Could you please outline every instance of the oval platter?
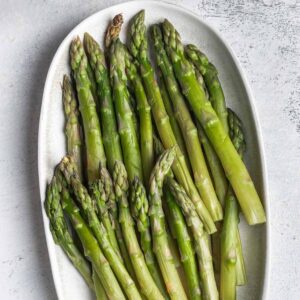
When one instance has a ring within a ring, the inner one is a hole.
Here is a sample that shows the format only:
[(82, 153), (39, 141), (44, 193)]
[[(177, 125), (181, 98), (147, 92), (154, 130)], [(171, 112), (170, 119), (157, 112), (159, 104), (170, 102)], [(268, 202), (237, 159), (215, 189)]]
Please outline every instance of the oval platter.
[[(269, 240), (269, 230), (270, 218), (268, 206), (267, 181), (262, 140), (253, 97), (243, 72), (239, 65), (235, 56), (221, 36), (205, 21), (201, 20), (196, 14), (180, 7), (162, 2), (150, 1), (133, 1), (110, 7), (92, 15), (84, 20), (70, 32), (60, 45), (53, 59), (49, 69), (45, 85), (40, 116), (38, 150), (39, 184), (42, 204), (44, 203), (46, 186), (53, 174), (53, 169), (65, 153), (64, 116), (62, 103), (61, 86), (63, 74), (70, 73), (69, 63), (69, 46), (72, 39), (78, 34), (81, 38), (84, 32), (89, 32), (101, 43), (108, 23), (116, 13), (123, 13), (125, 22), (121, 39), (125, 42), (125, 35), (128, 20), (140, 10), (145, 8), (146, 14), (146, 26), (161, 21), (166, 17), (173, 23), (181, 35), (184, 43), (192, 43), (200, 47), (217, 67), (228, 106), (235, 110), (243, 121), (247, 142), (246, 163), (260, 195), (263, 200), (268, 219), (265, 225), (249, 227), (241, 216), (240, 227), (248, 279), (248, 285), (238, 288), (238, 299), (247, 300), (267, 299), (269, 272), (270, 245)], [(50, 230), (48, 219), (43, 208), (44, 226), (53, 276), (57, 294), (60, 300), (94, 299), (94, 297), (60, 248), (54, 244)]]

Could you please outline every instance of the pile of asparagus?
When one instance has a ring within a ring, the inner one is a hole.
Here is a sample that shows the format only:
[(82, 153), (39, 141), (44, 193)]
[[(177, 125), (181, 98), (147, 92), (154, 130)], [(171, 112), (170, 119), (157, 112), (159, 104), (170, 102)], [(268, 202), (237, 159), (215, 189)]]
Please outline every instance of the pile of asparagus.
[(131, 19), (129, 30), (129, 41), (126, 45), (118, 38), (124, 18), (118, 14), (109, 25), (105, 38), (105, 53), (101, 50), (99, 45), (88, 32), (84, 34), (83, 43), (78, 36), (72, 42), (70, 48), (70, 60), (72, 81), (66, 74), (63, 79), (62, 91), (66, 123), (67, 154), (55, 168), (54, 175), (47, 188), (45, 206), (54, 240), (64, 251), (99, 299), (181, 299), (220, 299), (227, 300), (236, 299), (236, 287), (246, 283), (246, 274), (238, 226), (240, 209), (250, 225), (265, 222), (265, 213), (257, 192), (242, 159), (246, 144), (241, 122), (235, 113), (227, 108), (216, 68), (195, 45), (183, 46), (178, 33), (168, 20), (151, 27), (151, 41), (156, 63), (155, 70), (150, 60), (143, 10)]

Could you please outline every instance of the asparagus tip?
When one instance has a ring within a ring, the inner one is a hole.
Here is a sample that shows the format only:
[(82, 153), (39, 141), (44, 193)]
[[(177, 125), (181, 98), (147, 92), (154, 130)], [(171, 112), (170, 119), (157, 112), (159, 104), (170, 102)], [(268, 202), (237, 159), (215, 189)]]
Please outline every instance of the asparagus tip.
[(124, 21), (123, 20), (123, 15), (121, 14), (117, 14), (109, 25), (106, 32), (105, 37), (105, 47), (108, 48), (113, 40), (117, 39), (121, 30), (122, 25)]

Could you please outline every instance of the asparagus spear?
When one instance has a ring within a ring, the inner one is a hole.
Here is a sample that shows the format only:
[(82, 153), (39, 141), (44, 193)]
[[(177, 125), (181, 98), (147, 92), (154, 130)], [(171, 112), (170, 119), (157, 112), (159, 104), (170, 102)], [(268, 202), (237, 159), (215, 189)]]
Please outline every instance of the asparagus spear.
[(170, 217), (167, 217), (168, 221), (170, 220), (171, 225), (174, 230), (174, 234), (180, 251), (182, 264), (183, 264), (185, 275), (188, 287), (188, 291), (189, 299), (201, 299), (201, 294), (197, 267), (193, 247), (192, 242), (182, 214), (181, 210), (175, 201), (172, 194), (166, 189), (164, 194), (167, 206), (166, 208)]
[(103, 223), (98, 220), (94, 207), (94, 204), (88, 193), (87, 189), (83, 186), (78, 178), (75, 165), (74, 164), (71, 157), (65, 156), (60, 164), (60, 169), (63, 173), (68, 183), (72, 188), (76, 197), (82, 208), (89, 225), (95, 235), (104, 254), (122, 287), (126, 294), (129, 299), (141, 299), (141, 297), (134, 282), (128, 273), (120, 258), (112, 246), (109, 240), (107, 232), (104, 227)]
[(133, 218), (135, 218), (138, 230), (140, 234), (140, 242), (145, 258), (146, 263), (149, 270), (157, 286), (160, 290), (163, 296), (167, 299), (168, 295), (166, 291), (163, 279), (155, 256), (153, 252), (152, 245), (152, 240), (150, 230), (150, 224), (148, 214), (148, 209), (149, 205), (145, 189), (140, 180), (136, 176), (131, 187), (131, 209)]
[(71, 65), (76, 84), (76, 86), (79, 102), (79, 109), (82, 116), (85, 140), (87, 163), (87, 173), (89, 181), (94, 181), (98, 176), (98, 170), (100, 162), (104, 165), (106, 164), (106, 160), (103, 147), (100, 126), (96, 110), (95, 103), (90, 87), (91, 83), (88, 77), (87, 70), (87, 58), (80, 40), (78, 36), (72, 41), (70, 51)]
[(178, 33), (169, 21), (165, 20), (163, 24), (164, 39), (168, 53), (172, 61), (175, 74), (182, 88), (184, 94), (187, 98), (194, 112), (204, 129), (221, 162), (229, 180), (232, 185), (246, 219), (250, 225), (266, 222), (265, 213), (262, 204), (248, 172), (244, 164), (233, 145), (216, 113), (212, 107), (210, 102), (206, 99), (204, 91), (197, 82), (192, 66), (187, 60), (184, 55), (184, 50)]
[(93, 268), (92, 274), (92, 278), (95, 286), (95, 290), (96, 298), (98, 300), (108, 300), (107, 296), (106, 295), (105, 291), (99, 278), (99, 277), (94, 269)]
[(227, 113), (227, 109), (224, 94), (220, 82), (218, 78), (218, 72), (215, 66), (211, 63), (209, 61), (205, 54), (203, 53), (194, 45), (188, 44), (185, 49), (185, 52), (189, 58), (200, 72), (203, 76), (206, 85), (208, 89), (211, 103), (223, 126), (225, 131), (228, 132)]
[(59, 245), (64, 251), (67, 255), (76, 268), (85, 280), (88, 286), (94, 291), (94, 286), (92, 278), (91, 269), (89, 264), (75, 245), (68, 228), (63, 212), (60, 202), (60, 194), (59, 187), (55, 175), (47, 188), (47, 192), (45, 204), (45, 209), (50, 222), (50, 229), (55, 243)]
[(110, 71), (111, 81), (113, 88), (113, 94), (117, 116), (124, 161), (129, 178), (131, 182), (135, 176), (142, 179), (142, 165), (140, 151), (137, 137), (133, 121), (132, 114), (133, 114), (129, 104), (128, 91), (126, 85), (125, 62), (125, 58), (124, 47), (118, 38), (112, 42), (110, 49)]
[(137, 69), (131, 56), (127, 50), (124, 45), (125, 57), (126, 73), (128, 78), (132, 85), (137, 103), (137, 109), (139, 116), (139, 122), (140, 144), (141, 156), (143, 168), (144, 182), (147, 187), (148, 185), (151, 171), (153, 167), (154, 162), (153, 139), (153, 132), (152, 127), (151, 112), (140, 76), (137, 71)]
[(84, 37), (84, 45), (88, 56), (89, 62), (95, 75), (95, 79), (97, 84), (97, 98), (99, 102), (100, 113), (101, 119), (101, 124), (103, 135), (103, 142), (107, 159), (107, 165), (110, 172), (112, 172), (113, 167), (115, 159), (122, 160), (122, 154), (118, 131), (117, 130), (117, 125), (111, 91), (108, 71), (106, 66), (104, 54), (97, 43), (92, 36), (85, 32)]
[[(81, 127), (79, 121), (79, 114), (77, 104), (77, 100), (75, 96), (71, 82), (68, 76), (64, 75), (62, 88), (63, 92), (63, 100), (64, 108), (66, 119), (66, 123), (65, 132), (67, 139), (67, 154), (72, 155), (77, 168), (80, 179), (82, 179), (83, 174), (82, 169), (82, 152), (81, 137), (80, 135), (81, 131)], [(94, 269), (92, 272), (92, 277), (94, 282), (96, 295), (98, 299), (101, 295), (101, 299), (105, 299), (106, 295), (103, 287), (98, 277), (98, 276)]]
[[(186, 52), (188, 56), (192, 57), (192, 62), (194, 63), (195, 71), (199, 73), (201, 72), (205, 75), (201, 79), (201, 86), (206, 90), (205, 86), (207, 85), (210, 89), (210, 100), (224, 128), (228, 131), (227, 108), (225, 113), (224, 111), (224, 107), (226, 108), (225, 100), (221, 85), (218, 78), (216, 68), (209, 62), (207, 57), (193, 45), (188, 45), (186, 48)], [(236, 279), (237, 285), (242, 285), (246, 283), (246, 275), (242, 250), (242, 247), (239, 232), (237, 227), (237, 249), (236, 253), (237, 257), (236, 270), (237, 277)], [(219, 233), (213, 236), (214, 252), (214, 258), (216, 262), (215, 267), (215, 272), (219, 274), (220, 272), (220, 238)], [(226, 180), (224, 172), (217, 172), (215, 180), (219, 184), (216, 188), (221, 189), (222, 195), (222, 203), (224, 207), (224, 200), (227, 190), (222, 189), (223, 185), (219, 185), (223, 183), (227, 186)], [(216, 166), (221, 166), (219, 159), (215, 157), (214, 162)], [(236, 214), (233, 208), (229, 210), (234, 214)], [(236, 197), (233, 193), (230, 197)], [(207, 139), (204, 132), (203, 137)], [(217, 155), (212, 152), (213, 157)], [(236, 128), (241, 127), (237, 124)], [(231, 133), (229, 137), (233, 137)], [(199, 78), (202, 75), (198, 74)]]
[[(232, 299), (236, 299), (236, 286), (238, 283), (238, 278), (245, 274), (243, 256), (238, 256), (241, 252), (241, 243), (239, 239), (238, 230), (239, 217), (238, 214), (239, 208), (233, 190), (230, 185), (225, 200), (225, 215), (224, 222), (221, 234), (221, 267), (220, 290), (221, 299), (231, 300)], [(233, 144), (242, 158), (246, 146), (241, 122), (237, 116), (232, 110), (228, 109), (228, 117), (229, 133), (232, 140)], [(241, 259), (239, 267), (237, 265), (238, 259)]]
[(116, 236), (121, 254), (123, 260), (126, 268), (134, 281), (137, 282), (133, 268), (130, 259), (126, 246), (122, 233), (122, 229), (118, 220), (118, 211), (114, 189), (112, 180), (110, 175), (106, 168), (100, 166), (100, 182), (101, 180), (106, 195), (107, 203), (107, 207), (109, 211), (111, 219), (111, 222), (116, 234)]
[(218, 300), (219, 298), (216, 282), (215, 280), (213, 266), (211, 253), (207, 242), (207, 238), (203, 229), (203, 225), (199, 217), (196, 213), (195, 208), (192, 202), (182, 187), (172, 178), (168, 177), (167, 182), (168, 186), (176, 201), (179, 206), (181, 207), (182, 211), (186, 218), (188, 226), (190, 226), (194, 237), (195, 243), (195, 248), (197, 255), (199, 263), (200, 275), (203, 288), (204, 295), (204, 299)]
[(172, 255), (170, 249), (166, 232), (166, 228), (161, 199), (162, 191), (162, 186), (164, 178), (168, 172), (175, 158), (176, 153), (174, 147), (169, 150), (166, 150), (159, 158), (152, 172), (150, 180), (150, 208), (149, 213), (151, 222), (151, 226), (153, 238), (153, 248), (159, 264), (167, 289), (171, 299), (187, 299), (185, 292), (174, 264), (174, 260)]
[[(114, 107), (111, 91), (108, 71), (106, 67), (104, 55), (96, 41), (87, 33), (84, 34), (84, 43), (89, 59), (89, 60), (94, 72), (97, 85), (97, 92), (100, 103), (100, 107), (101, 123), (103, 131), (103, 141), (107, 158), (107, 164), (110, 171), (112, 172), (115, 160), (122, 160), (122, 154), (119, 135), (118, 133)], [(132, 278), (135, 276), (123, 238), (120, 226), (118, 222), (118, 214), (115, 202), (115, 197), (110, 176), (105, 167), (100, 167), (100, 179), (104, 187), (108, 203), (108, 208), (111, 212), (111, 220), (113, 224), (120, 251), (126, 267)]]
[(130, 27), (129, 32), (131, 38), (130, 43), (130, 49), (131, 53), (137, 60), (139, 64), (139, 68), (145, 88), (147, 96), (159, 134), (165, 148), (175, 147), (176, 154), (176, 158), (172, 167), (176, 177), (182, 184), (188, 192), (196, 206), (197, 211), (201, 217), (209, 233), (213, 233), (216, 229), (213, 221), (208, 211), (202, 201), (194, 184), (183, 155), (177, 144), (176, 139), (173, 133), (162, 99), (159, 88), (155, 79), (154, 71), (147, 53), (148, 49), (146, 35), (146, 28), (144, 24), (144, 11), (140, 11), (133, 19)]
[[(227, 179), (223, 168), (221, 163), (217, 155), (207, 137), (198, 120), (196, 120), (199, 138), (203, 147), (206, 158), (212, 177), (214, 184), (215, 190), (218, 198), (223, 208), (228, 185)], [(212, 240), (213, 247), (212, 248), (212, 252), (214, 260), (215, 274), (217, 279), (219, 279), (220, 269), (220, 238), (219, 233), (222, 223), (216, 224), (218, 232), (213, 235)], [(209, 92), (208, 91), (202, 75), (193, 63), (192, 60), (190, 60), (193, 66), (197, 80), (200, 85), (203, 89), (205, 93), (206, 98), (210, 100)], [(216, 281), (219, 283), (219, 280)], [(217, 98), (221, 100), (221, 98)]]
[(131, 260), (141, 291), (147, 299), (156, 300), (160, 299), (164, 299), (158, 288), (155, 283), (148, 269), (142, 252), (139, 245), (135, 231), (134, 227), (134, 223), (130, 212), (127, 197), (128, 192), (128, 188), (127, 173), (125, 167), (121, 161), (116, 161), (113, 173), (113, 183), (114, 181), (115, 192), (119, 206), (119, 221), (121, 225), (124, 239), (130, 256)]
[(198, 135), (203, 147), (208, 164), (212, 175), (213, 180), (216, 193), (219, 200), (223, 207), (225, 201), (226, 191), (227, 193), (228, 184), (224, 170), (220, 161), (215, 151), (212, 146), (199, 122), (197, 122)]
[(218, 221), (223, 218), (223, 214), (221, 205), (218, 200), (210, 177), (197, 133), (197, 129), (192, 119), (192, 117), (182, 95), (172, 69), (172, 65), (165, 51), (163, 41), (162, 34), (159, 25), (154, 25), (152, 28), (152, 34), (154, 41), (155, 51), (157, 63), (161, 71), (173, 104), (175, 116), (182, 131), (189, 156), (193, 172), (195, 183), (208, 210), (214, 221)]
[(184, 156), (186, 162), (188, 166), (189, 171), (191, 171), (190, 161), (189, 158), (182, 133), (180, 128), (175, 117), (169, 94), (166, 88), (166, 86), (162, 76), (162, 74), (159, 69), (158, 72), (158, 76), (160, 80), (158, 81), (160, 89), (161, 96), (167, 113), (169, 118), (170, 124), (179, 147)]
[(84, 249), (85, 256), (91, 261), (93, 268), (96, 272), (107, 295), (109, 299), (126, 299), (112, 271), (108, 262), (102, 252), (99, 246), (97, 241), (94, 237), (90, 230), (81, 216), (80, 211), (71, 197), (69, 192), (66, 186), (65, 179), (60, 173), (61, 172), (56, 172), (55, 178), (58, 190), (60, 190), (62, 207), (68, 216), (74, 228), (80, 239)]
[(80, 177), (82, 177), (82, 149), (80, 132), (81, 130), (79, 120), (79, 113), (76, 98), (71, 84), (70, 79), (67, 75), (64, 75), (63, 80), (62, 91), (62, 95), (65, 115), (66, 119), (65, 132), (67, 139), (67, 154), (72, 155), (76, 164)]
[[(163, 201), (163, 211), (164, 209), (166, 220), (167, 218), (166, 228), (168, 239), (169, 246), (174, 260), (174, 263), (182, 283), (185, 290), (188, 292), (188, 288), (187, 277), (189, 277), (185, 275), (185, 271), (181, 261), (186, 261), (186, 255), (184, 250), (180, 256), (177, 245), (176, 240), (177, 236), (175, 228), (176, 227), (174, 219), (168, 208), (167, 201)], [(161, 142), (157, 136), (153, 134), (153, 139), (154, 151), (157, 158), (162, 154), (165, 150)], [(174, 177), (171, 168), (166, 176)], [(185, 264), (188, 265), (188, 263)], [(181, 260), (180, 258), (181, 255)]]
[(100, 180), (96, 181), (90, 185), (90, 190), (93, 201), (96, 205), (96, 209), (99, 220), (102, 222), (107, 232), (108, 238), (114, 251), (118, 254), (121, 259), (122, 259), (115, 232), (111, 222), (111, 218), (108, 211), (108, 206), (106, 194), (104, 190), (103, 182)]

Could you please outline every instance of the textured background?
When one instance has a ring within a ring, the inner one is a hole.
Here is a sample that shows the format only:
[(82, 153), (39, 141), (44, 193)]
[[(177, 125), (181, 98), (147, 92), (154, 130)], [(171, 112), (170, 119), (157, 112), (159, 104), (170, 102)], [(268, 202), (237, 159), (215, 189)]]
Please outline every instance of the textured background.
[[(56, 299), (44, 236), (38, 187), (37, 162), (37, 139), (39, 114), (44, 83), (49, 65), (56, 50), (62, 40), (72, 28), (89, 15), (106, 7), (124, 1), (58, 1), (23, 0), (7, 1), (0, 2), (0, 84), (1, 100), (0, 113), (0, 234), (1, 238), (0, 255), (0, 281), (1, 299)], [(213, 1), (209, 0), (185, 0), (181, 1), (169, 1), (191, 9), (212, 24), (218, 29), (234, 51), (243, 67), (255, 97), (255, 102), (261, 124), (269, 178), (271, 213), (271, 274), (269, 300), (300, 299), (300, 187), (300, 15), (300, 2), (296, 0), (258, 0), (254, 1), (232, 0)]]

